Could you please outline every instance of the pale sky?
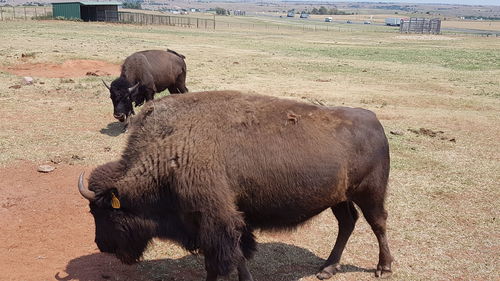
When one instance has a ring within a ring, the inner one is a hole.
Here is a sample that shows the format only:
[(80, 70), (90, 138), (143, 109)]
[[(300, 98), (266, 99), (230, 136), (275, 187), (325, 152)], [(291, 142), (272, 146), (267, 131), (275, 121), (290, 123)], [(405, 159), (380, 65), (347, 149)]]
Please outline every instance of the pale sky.
[(336, 0), (332, 2), (370, 2), (393, 3), (419, 3), (417, 4), (426, 3), (433, 3), (450, 4), (473, 5), (493, 5), (500, 6), (500, 0), (392, 0), (388, 1), (380, 0), (350, 0), (346, 1), (340, 0)]

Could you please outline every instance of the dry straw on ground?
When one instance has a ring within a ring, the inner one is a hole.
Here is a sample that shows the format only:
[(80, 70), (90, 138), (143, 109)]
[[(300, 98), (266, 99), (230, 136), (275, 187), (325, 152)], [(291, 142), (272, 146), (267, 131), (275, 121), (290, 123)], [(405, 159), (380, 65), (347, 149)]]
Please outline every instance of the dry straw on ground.
[[(173, 49), (187, 57), (188, 73), (187, 85), (191, 91), (231, 89), (321, 103), (331, 106), (341, 105), (368, 108), (377, 114), (388, 132), (394, 130), (405, 132), (401, 135), (388, 134), (391, 147), (392, 166), (387, 206), (389, 213), (389, 242), (395, 258), (393, 280), (495, 280), (500, 270), (498, 259), (500, 246), (499, 205), (500, 162), (498, 135), (500, 128), (500, 41), (496, 38), (417, 36), (410, 37), (388, 32), (303, 32), (299, 30), (234, 29), (204, 30), (161, 27), (51, 21), (35, 22), (2, 22), (2, 37), (10, 40), (0, 40), (0, 104), (0, 163), (7, 167), (19, 159), (42, 163), (64, 163), (89, 167), (117, 159), (125, 143), (126, 136), (113, 118), (111, 102), (101, 80), (111, 81), (113, 76), (82, 76), (67, 78), (45, 78), (43, 69), (28, 74), (35, 79), (33, 85), (20, 85), (21, 78), (8, 70), (26, 64), (61, 64), (69, 60), (95, 60), (117, 65), (129, 54), (142, 49)], [(257, 280), (315, 280), (314, 273), (332, 248), (338, 226), (328, 210), (293, 234), (258, 234), (260, 249), (250, 267)], [(194, 257), (167, 242), (156, 242), (138, 269), (152, 280), (200, 280), (204, 273), (201, 259)], [(365, 220), (360, 220), (343, 256), (343, 273), (336, 275), (334, 280), (371, 280), (378, 253), (376, 240)], [(443, 131), (453, 142), (406, 131), (415, 128)]]

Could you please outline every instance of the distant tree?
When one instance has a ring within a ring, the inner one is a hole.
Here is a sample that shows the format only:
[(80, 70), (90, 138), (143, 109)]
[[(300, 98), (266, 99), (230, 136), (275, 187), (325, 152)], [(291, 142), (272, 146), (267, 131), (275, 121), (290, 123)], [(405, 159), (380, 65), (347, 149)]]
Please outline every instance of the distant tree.
[(141, 5), (141, 1), (137, 1), (129, 0), (124, 2), (123, 1), (122, 6), (123, 8), (134, 9), (142, 9)]
[(311, 14), (319, 14), (318, 9), (317, 8), (313, 8), (311, 11)]
[(326, 7), (322, 6), (321, 6), (318, 11), (318, 12), (320, 15), (324, 15), (328, 14), (328, 11)]
[(228, 15), (229, 13), (229, 11), (223, 8), (217, 7), (215, 9), (217, 15)]

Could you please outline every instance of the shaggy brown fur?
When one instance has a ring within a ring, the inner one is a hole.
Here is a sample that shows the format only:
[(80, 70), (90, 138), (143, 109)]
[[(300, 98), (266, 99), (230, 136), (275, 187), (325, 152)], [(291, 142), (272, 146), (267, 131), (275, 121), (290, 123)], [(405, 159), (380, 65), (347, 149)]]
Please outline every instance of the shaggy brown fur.
[[(161, 92), (167, 89), (172, 94), (189, 92), (185, 85), (186, 73), (186, 65), (184, 60), (184, 56), (172, 50), (147, 50), (145, 51), (137, 52), (127, 57), (122, 65), (120, 77), (114, 80), (109, 88), (114, 108), (114, 117), (123, 122), (129, 115), (133, 114), (132, 102), (137, 106), (141, 105), (146, 101), (152, 100), (155, 93)], [(129, 88), (134, 88), (130, 92)]]
[[(389, 172), (389, 146), (382, 127), (373, 112), (361, 109), (319, 106), (270, 97), (222, 91), (170, 96), (147, 103), (139, 115), (133, 121), (127, 145), (120, 160), (99, 167), (91, 173), (88, 188), (97, 194), (90, 206), (96, 222), (96, 242), (102, 251), (114, 253), (123, 261), (129, 263), (139, 260), (148, 242), (154, 237), (173, 239), (190, 251), (200, 251), (205, 257), (208, 280), (216, 280), (217, 276), (227, 274), (237, 267), (241, 281), (253, 280), (244, 263), (256, 249), (252, 230), (291, 229), (330, 207), (339, 222), (339, 234), (333, 250), (317, 276), (321, 279), (329, 278), (337, 271), (341, 254), (358, 218), (353, 202), (358, 205), (375, 233), (380, 246), (380, 256), (376, 275), (390, 274), (392, 260), (386, 238), (386, 213), (384, 203)], [(111, 192), (121, 200), (121, 209), (111, 209)]]

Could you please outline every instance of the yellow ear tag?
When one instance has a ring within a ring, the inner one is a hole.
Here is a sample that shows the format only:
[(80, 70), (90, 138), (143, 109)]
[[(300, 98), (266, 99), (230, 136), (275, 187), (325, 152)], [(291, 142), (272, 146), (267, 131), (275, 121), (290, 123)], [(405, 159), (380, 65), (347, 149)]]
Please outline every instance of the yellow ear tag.
[(112, 197), (111, 204), (114, 209), (119, 209), (121, 206), (119, 199), (116, 197), (114, 193), (112, 193)]

